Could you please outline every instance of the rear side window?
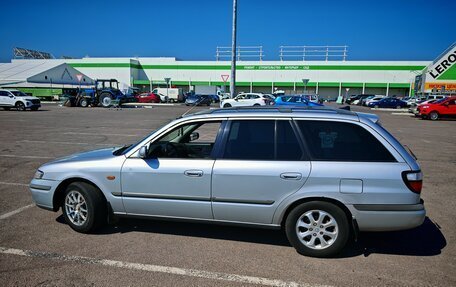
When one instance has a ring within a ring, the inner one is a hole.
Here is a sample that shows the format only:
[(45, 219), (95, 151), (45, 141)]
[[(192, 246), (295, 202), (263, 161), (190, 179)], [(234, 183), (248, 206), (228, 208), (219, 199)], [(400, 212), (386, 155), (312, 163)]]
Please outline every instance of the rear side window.
[(307, 144), (312, 160), (319, 161), (336, 161), (359, 162), (397, 162), (391, 154), (372, 134), (362, 127), (354, 124), (341, 122), (325, 121), (306, 121), (302, 120), (297, 122)]
[(279, 121), (271, 120), (236, 120), (231, 122), (230, 130), (225, 147), (223, 158), (228, 159), (251, 160), (301, 160), (303, 157), (303, 152), (296, 135), (289, 121), (283, 120)]

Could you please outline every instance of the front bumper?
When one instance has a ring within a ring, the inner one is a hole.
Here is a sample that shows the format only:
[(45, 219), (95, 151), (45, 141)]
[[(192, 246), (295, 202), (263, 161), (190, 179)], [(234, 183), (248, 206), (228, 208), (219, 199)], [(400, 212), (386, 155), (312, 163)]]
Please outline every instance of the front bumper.
[(360, 231), (392, 231), (412, 229), (419, 226), (424, 222), (426, 214), (423, 200), (418, 204), (383, 204), (361, 205), (354, 205), (348, 206), (353, 216), (356, 220)]
[(36, 204), (39, 207), (50, 210), (54, 210), (53, 199), (55, 191), (60, 183), (60, 181), (49, 180), (41, 179), (33, 179), (30, 184), (29, 187), (33, 200)]

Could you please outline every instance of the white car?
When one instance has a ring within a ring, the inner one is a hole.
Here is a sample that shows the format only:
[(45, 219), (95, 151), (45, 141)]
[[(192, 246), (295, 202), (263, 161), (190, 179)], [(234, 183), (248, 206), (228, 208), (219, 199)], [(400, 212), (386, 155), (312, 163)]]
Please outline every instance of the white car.
[(24, 111), (28, 109), (35, 111), (41, 107), (41, 103), (39, 99), (35, 97), (27, 95), (20, 91), (16, 90), (8, 90), (0, 89), (0, 106), (5, 110), (10, 110), (12, 107), (20, 111)]
[(381, 95), (375, 95), (375, 96), (369, 99), (369, 98), (365, 101), (365, 105), (368, 106), (370, 102), (376, 101), (380, 101), (382, 99), (386, 97), (387, 96)]
[(269, 104), (269, 98), (266, 98), (263, 94), (257, 93), (241, 93), (234, 98), (232, 99), (226, 99), (221, 101), (220, 103), (220, 107), (225, 108), (233, 107), (252, 106), (263, 106)]

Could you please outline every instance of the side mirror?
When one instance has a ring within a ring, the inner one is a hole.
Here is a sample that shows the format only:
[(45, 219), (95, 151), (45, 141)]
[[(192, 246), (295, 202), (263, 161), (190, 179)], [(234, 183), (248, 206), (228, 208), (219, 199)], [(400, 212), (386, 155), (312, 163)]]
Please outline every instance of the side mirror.
[(197, 132), (192, 132), (190, 135), (190, 142), (193, 141), (194, 141), (199, 139), (199, 133)]
[(142, 146), (139, 151), (138, 154), (139, 157), (143, 159), (147, 157), (147, 148), (146, 146)]

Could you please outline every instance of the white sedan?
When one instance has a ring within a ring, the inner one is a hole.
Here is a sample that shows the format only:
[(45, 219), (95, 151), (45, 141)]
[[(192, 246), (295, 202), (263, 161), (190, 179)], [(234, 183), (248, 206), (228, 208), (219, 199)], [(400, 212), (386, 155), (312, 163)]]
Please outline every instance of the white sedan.
[(233, 107), (252, 106), (263, 106), (268, 104), (270, 100), (263, 95), (264, 94), (254, 93), (241, 93), (234, 98), (232, 99), (226, 99), (221, 101), (220, 103), (220, 107), (225, 108)]

